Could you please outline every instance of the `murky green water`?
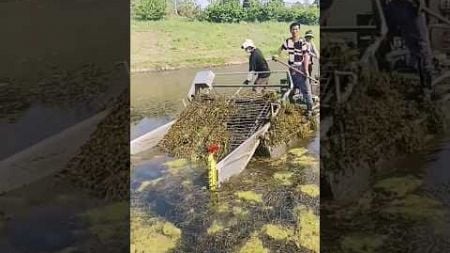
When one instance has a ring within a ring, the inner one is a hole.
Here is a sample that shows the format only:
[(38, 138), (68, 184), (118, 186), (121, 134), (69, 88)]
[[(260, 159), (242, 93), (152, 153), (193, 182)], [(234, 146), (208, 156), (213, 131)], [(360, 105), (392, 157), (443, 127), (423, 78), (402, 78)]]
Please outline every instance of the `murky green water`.
[[(178, 252), (270, 252), (311, 252), (308, 250), (318, 250), (319, 209), (319, 189), (318, 140), (311, 137), (280, 159), (254, 158), (243, 172), (223, 185), (217, 194), (212, 194), (207, 190), (206, 165), (171, 158), (157, 150), (152, 150), (132, 157), (131, 185), (132, 191), (132, 249), (147, 252), (167, 252), (171, 250)], [(181, 100), (186, 95), (197, 70), (181, 70), (172, 72), (156, 73), (140, 73), (132, 76), (131, 103), (133, 108), (138, 111), (152, 111), (145, 118), (132, 123), (132, 139), (176, 117), (183, 107)], [(238, 65), (213, 70), (219, 72), (246, 71), (247, 65)]]
[(450, 218), (450, 174), (448, 165), (450, 161), (450, 138), (445, 137), (438, 137), (421, 151), (385, 164), (380, 168), (380, 172), (373, 177), (367, 190), (352, 205), (343, 205), (326, 201), (322, 202), (322, 220), (324, 227), (322, 236), (327, 244), (322, 246), (328, 250), (336, 252), (448, 252), (450, 243)]

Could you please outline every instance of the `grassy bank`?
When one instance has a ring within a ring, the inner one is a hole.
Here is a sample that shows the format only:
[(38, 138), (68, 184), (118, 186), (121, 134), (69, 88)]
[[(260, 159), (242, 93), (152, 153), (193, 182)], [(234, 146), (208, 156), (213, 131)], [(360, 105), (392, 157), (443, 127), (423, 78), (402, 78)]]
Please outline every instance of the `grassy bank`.
[[(254, 40), (255, 44), (262, 50), (266, 57), (270, 57), (281, 44), (284, 39), (289, 36), (288, 23), (274, 22), (232, 24), (200, 22), (181, 19), (172, 19), (160, 21), (132, 21), (131, 32), (131, 65), (132, 71), (143, 70), (163, 70), (177, 68), (194, 67), (229, 64), (247, 62), (247, 55), (239, 48), (243, 41), (247, 38)], [(302, 33), (311, 28), (317, 36), (314, 43), (319, 44), (319, 26), (302, 26)]]

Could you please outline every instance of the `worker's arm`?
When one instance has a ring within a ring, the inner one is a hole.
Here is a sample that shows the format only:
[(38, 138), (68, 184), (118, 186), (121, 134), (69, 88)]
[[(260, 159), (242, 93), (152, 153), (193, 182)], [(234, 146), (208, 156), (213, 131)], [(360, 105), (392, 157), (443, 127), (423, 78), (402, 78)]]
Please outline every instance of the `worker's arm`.
[(318, 51), (314, 43), (311, 41), (312, 49), (313, 53), (315, 58), (320, 59), (320, 54), (319, 49)]
[(303, 64), (303, 73), (307, 76), (305, 77), (309, 77), (309, 70), (308, 68), (310, 63), (310, 59), (311, 55), (309, 53), (305, 53), (304, 55)]

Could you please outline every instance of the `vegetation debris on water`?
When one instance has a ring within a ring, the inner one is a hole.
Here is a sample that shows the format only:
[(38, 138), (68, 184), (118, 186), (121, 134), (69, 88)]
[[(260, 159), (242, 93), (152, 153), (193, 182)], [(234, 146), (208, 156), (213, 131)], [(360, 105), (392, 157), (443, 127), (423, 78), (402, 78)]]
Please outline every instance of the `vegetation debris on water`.
[(123, 130), (128, 128), (128, 111), (122, 108), (129, 106), (129, 95), (128, 91), (124, 91), (120, 96), (113, 101), (113, 105), (110, 112), (98, 125), (96, 129), (91, 135), (88, 141), (81, 147), (79, 152), (75, 157), (71, 159), (67, 167), (59, 176), (66, 178), (73, 182), (74, 184), (87, 189), (94, 195), (107, 199), (114, 200), (121, 200), (129, 198), (129, 175), (130, 171), (129, 158), (129, 133)]

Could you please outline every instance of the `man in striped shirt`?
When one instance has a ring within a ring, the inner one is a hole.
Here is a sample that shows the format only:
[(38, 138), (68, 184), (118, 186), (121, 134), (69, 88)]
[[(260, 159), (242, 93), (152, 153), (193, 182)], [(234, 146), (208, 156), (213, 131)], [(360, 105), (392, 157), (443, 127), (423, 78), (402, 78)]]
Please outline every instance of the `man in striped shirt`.
[[(290, 26), (291, 37), (285, 40), (281, 46), (278, 51), (278, 55), (274, 56), (274, 58), (278, 58), (282, 51), (287, 51), (289, 55), (288, 63), (291, 67), (290, 71), (296, 95), (300, 91), (306, 101), (308, 115), (312, 115), (312, 109), (313, 103), (311, 91), (311, 87), (309, 83), (309, 73), (308, 69), (310, 61), (310, 48), (308, 44), (305, 39), (301, 38), (300, 33), (300, 29), (301, 25), (298, 23), (292, 23)], [(294, 69), (298, 71), (292, 70)]]

